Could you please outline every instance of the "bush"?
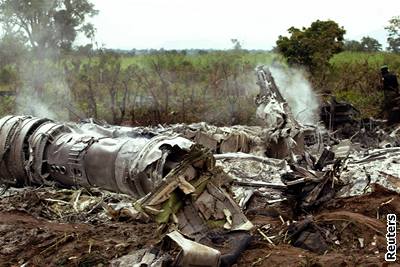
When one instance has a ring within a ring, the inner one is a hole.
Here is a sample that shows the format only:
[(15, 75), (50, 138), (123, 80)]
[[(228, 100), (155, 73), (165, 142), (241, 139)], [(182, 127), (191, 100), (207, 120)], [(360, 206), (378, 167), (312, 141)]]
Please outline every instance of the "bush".
[(5, 85), (12, 84), (10, 83), (15, 83), (17, 80), (17, 76), (14, 70), (13, 70), (9, 67), (5, 67), (0, 70), (0, 84)]

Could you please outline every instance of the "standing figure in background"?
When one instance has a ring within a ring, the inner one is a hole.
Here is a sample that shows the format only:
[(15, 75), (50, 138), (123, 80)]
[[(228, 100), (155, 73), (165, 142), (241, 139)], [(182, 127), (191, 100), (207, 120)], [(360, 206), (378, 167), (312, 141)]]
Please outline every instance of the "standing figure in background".
[(399, 87), (398, 83), (397, 76), (389, 71), (387, 64), (381, 67), (382, 84), (382, 88), (384, 92), (384, 112), (389, 125), (391, 125), (395, 123), (400, 122), (400, 102)]

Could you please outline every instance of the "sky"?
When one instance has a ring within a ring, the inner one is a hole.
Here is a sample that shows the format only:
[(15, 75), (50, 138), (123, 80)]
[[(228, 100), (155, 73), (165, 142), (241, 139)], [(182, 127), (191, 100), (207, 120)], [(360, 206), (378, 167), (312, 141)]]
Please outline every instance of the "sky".
[(244, 0), (144, 0), (92, 0), (99, 14), (90, 20), (97, 29), (95, 40), (99, 46), (130, 50), (134, 48), (139, 49), (191, 49), (228, 49), (233, 47), (231, 39), (238, 39), (244, 49), (272, 49), (279, 35), (287, 35), (287, 29), (293, 26), (299, 28), (310, 25), (316, 19), (325, 20), (330, 19), (335, 21), (347, 31), (345, 38), (358, 40), (365, 35), (375, 38), (384, 45), (387, 36), (384, 28), (392, 17), (400, 14), (400, 0), (373, 1), (349, 0), (337, 0), (333, 1), (315, 0), (292, 1), (286, 0)]

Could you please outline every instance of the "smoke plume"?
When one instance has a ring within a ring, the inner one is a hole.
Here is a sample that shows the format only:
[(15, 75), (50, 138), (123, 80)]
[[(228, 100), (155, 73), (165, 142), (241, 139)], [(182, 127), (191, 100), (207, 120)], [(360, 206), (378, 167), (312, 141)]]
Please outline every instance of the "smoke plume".
[(306, 78), (305, 72), (300, 69), (292, 68), (277, 64), (273, 64), (269, 68), (280, 91), (290, 107), (295, 118), (300, 122), (304, 124), (310, 124), (315, 125), (318, 121), (319, 100), (313, 90), (311, 85)]
[(17, 90), (16, 103), (16, 114), (21, 115), (30, 115), (40, 117), (45, 117), (56, 120), (68, 120), (68, 111), (65, 107), (70, 100), (70, 91), (66, 81), (65, 74), (62, 65), (58, 59), (61, 52), (56, 48), (48, 48), (44, 51), (33, 51), (25, 56), (27, 57), (23, 59), (24, 64), (19, 69), (20, 86)]

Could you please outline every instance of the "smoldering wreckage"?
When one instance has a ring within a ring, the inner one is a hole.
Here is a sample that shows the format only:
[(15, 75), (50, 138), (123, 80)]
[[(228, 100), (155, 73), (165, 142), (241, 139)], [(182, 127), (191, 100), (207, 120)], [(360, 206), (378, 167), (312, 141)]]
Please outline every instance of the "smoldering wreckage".
[(399, 128), (385, 129), (381, 122), (371, 119), (367, 122), (357, 120), (355, 108), (334, 100), (322, 107), (322, 117), (327, 125), (303, 125), (297, 121), (267, 68), (258, 67), (256, 71), (260, 92), (256, 98), (257, 116), (262, 121), (261, 126), (216, 127), (205, 123), (172, 125), (148, 128), (113, 126), (90, 119), (79, 123), (62, 123), (43, 118), (27, 116), (6, 116), (0, 120), (0, 151), (1, 157), (0, 180), (3, 185), (0, 200), (0, 266), (42, 266), (46, 265), (91, 266), (236, 266), (340, 265), (362, 265), (379, 266), (383, 262), (386, 249), (386, 214), (400, 212), (400, 161)]

